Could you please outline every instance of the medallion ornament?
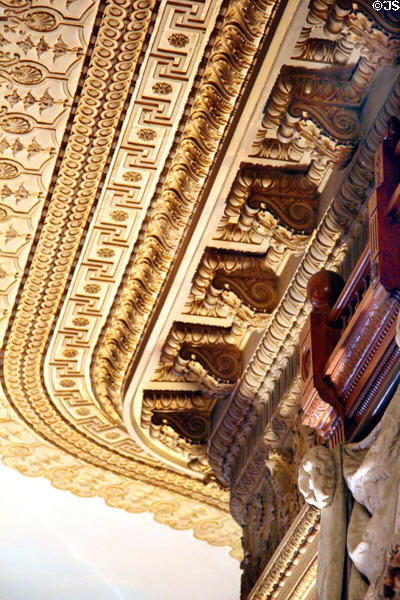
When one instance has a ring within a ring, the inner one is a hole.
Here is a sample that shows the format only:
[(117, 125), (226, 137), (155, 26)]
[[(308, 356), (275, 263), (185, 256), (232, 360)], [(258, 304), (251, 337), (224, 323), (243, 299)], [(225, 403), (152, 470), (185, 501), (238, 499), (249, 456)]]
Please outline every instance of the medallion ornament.
[(158, 95), (167, 95), (171, 93), (172, 91), (172, 87), (170, 84), (163, 82), (159, 82), (155, 84), (152, 87), (153, 92)]
[(29, 132), (32, 128), (32, 127), (28, 119), (22, 116), (18, 115), (7, 115), (1, 119), (0, 123), (0, 127), (5, 131), (9, 133), (16, 134), (23, 134)]
[(117, 222), (124, 222), (128, 217), (128, 213), (127, 213), (124, 211), (119, 210), (115, 210), (110, 215), (113, 220)]
[(55, 16), (51, 13), (47, 11), (41, 10), (34, 10), (36, 11), (31, 11), (26, 14), (23, 19), (27, 27), (35, 31), (42, 32), (47, 32), (56, 29), (58, 25), (58, 21)]
[(16, 165), (6, 160), (0, 160), (0, 179), (11, 179), (17, 177), (19, 171)]
[(128, 171), (123, 174), (123, 179), (128, 182), (138, 182), (142, 180), (142, 177), (140, 173), (138, 172), (132, 171)]
[(44, 75), (41, 69), (29, 63), (20, 63), (14, 67), (12, 71), (12, 76), (15, 81), (22, 84), (27, 85), (35, 85), (39, 83), (44, 79)]

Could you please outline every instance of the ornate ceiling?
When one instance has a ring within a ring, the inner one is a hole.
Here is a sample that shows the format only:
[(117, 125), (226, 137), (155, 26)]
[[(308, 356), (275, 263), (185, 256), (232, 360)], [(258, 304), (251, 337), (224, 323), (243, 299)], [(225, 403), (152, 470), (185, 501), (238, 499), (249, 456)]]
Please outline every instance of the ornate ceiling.
[[(229, 470), (238, 452), (233, 443), (237, 423), (245, 422), (251, 405), (284, 341), (281, 331), (301, 311), (304, 283), (287, 285), (305, 252), (317, 243), (315, 229), (326, 206), (324, 190), (350, 159), (363, 132), (359, 116), (365, 96), (378, 68), (395, 63), (400, 41), (365, 2), (284, 0), (178, 1), (125, 0), (0, 0), (0, 332), (2, 345), (0, 438), (3, 461), (27, 475), (48, 477), (54, 485), (83, 496), (101, 495), (108, 504), (132, 511), (152, 510), (158, 520), (178, 528), (193, 528), (195, 535), (216, 545), (230, 545), (235, 556), (240, 556), (240, 530), (229, 515), (228, 493), (214, 477), (205, 454), (212, 423), (221, 422), (210, 445), (210, 461), (220, 481), (230, 482)], [(319, 248), (320, 261), (326, 259), (333, 245)], [(284, 290), (292, 290), (292, 307)], [(341, 235), (335, 229), (331, 242)]]

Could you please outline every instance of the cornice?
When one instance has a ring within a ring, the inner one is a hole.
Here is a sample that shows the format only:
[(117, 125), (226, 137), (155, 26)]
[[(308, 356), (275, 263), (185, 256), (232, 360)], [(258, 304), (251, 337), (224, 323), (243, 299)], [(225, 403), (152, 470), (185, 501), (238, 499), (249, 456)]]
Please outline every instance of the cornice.
[(383, 135), (389, 116), (399, 115), (400, 79), (393, 86), (388, 98), (378, 115), (373, 125), (364, 137), (346, 178), (319, 225), (274, 315), (274, 319), (268, 327), (256, 351), (247, 367), (237, 391), (220, 421), (211, 441), (209, 455), (212, 466), (222, 479), (229, 482), (232, 467), (241, 447), (236, 441), (239, 428), (241, 439), (245, 439), (257, 420), (257, 413), (262, 411), (264, 406), (268, 405), (274, 383), (291, 365), (290, 357), (296, 350), (296, 341), (307, 316), (308, 309), (306, 303), (306, 285), (309, 278), (322, 268), (334, 267), (343, 249), (341, 244), (342, 236), (349, 230), (356, 215), (365, 200), (367, 192), (372, 181), (374, 153)]
[(113, 317), (104, 335), (102, 344), (97, 354), (93, 370), (93, 378), (98, 399), (104, 404), (111, 404), (118, 409), (123, 395), (123, 386), (132, 356), (136, 350), (147, 321), (173, 261), (187, 226), (192, 218), (211, 165), (214, 159), (249, 70), (257, 53), (259, 43), (269, 26), (279, 3), (273, 0), (257, 0), (250, 2), (243, 0), (233, 0), (229, 6), (223, 23), (217, 38), (182, 135), (180, 143), (145, 231)]
[[(146, 457), (145, 452), (132, 439), (122, 421), (122, 399), (119, 407), (99, 402), (94, 393), (91, 376), (91, 368), (97, 340), (102, 344), (101, 331), (111, 317), (115, 298), (124, 276), (124, 271), (134, 255), (142, 222), (152, 210), (152, 197), (163, 176), (166, 162), (181, 131), (181, 120), (196, 93), (198, 85), (196, 76), (212, 43), (213, 32), (219, 28), (223, 13), (220, 0), (178, 5), (170, 0), (164, 0), (153, 12), (152, 26), (142, 52), (141, 62), (123, 120), (123, 125), (113, 146), (112, 157), (104, 182), (100, 189), (81, 252), (47, 350), (44, 369), (46, 385), (53, 402), (62, 414), (75, 423), (76, 427), (100, 443), (113, 448), (131, 458), (139, 457), (142, 461), (153, 464), (160, 461)], [(67, 395), (63, 386), (65, 380), (71, 382)]]
[[(153, 3), (109, 2), (106, 7), (67, 142), (49, 205), (9, 332), (4, 352), (3, 374), (6, 394), (21, 420), (39, 436), (57, 448), (51, 462), (52, 473), (59, 472), (57, 460), (69, 455), (76, 461), (69, 466), (77, 471), (92, 469), (93, 493), (103, 494), (100, 472), (123, 480), (164, 486), (164, 493), (176, 493), (207, 504), (209, 510), (218, 510), (225, 515), (227, 494), (212, 483), (206, 485), (191, 478), (130, 458), (135, 452), (134, 443), (115, 450), (110, 445), (99, 443), (95, 436), (82, 431), (52, 402), (43, 377), (43, 360), (58, 310), (80, 249), (81, 239), (98, 193), (98, 189), (119, 122), (152, 13)], [(216, 44), (210, 61), (213, 77), (207, 71), (202, 91), (205, 104), (194, 101), (191, 135), (195, 130), (201, 136), (204, 127), (211, 127), (211, 145), (207, 150), (210, 154), (203, 166), (203, 181), (206, 176), (207, 168), (216, 152), (247, 73), (256, 54), (265, 23), (276, 5), (272, 2), (233, 2), (222, 37)], [(163, 198), (170, 213), (157, 216), (161, 221), (171, 215), (173, 195), (182, 194), (179, 218), (182, 232), (184, 219), (189, 220), (186, 184), (181, 178), (181, 169), (186, 169), (194, 190), (198, 191), (196, 165), (202, 150), (188, 134), (184, 140), (174, 173), (183, 186), (174, 191), (170, 180)], [(76, 398), (73, 380), (67, 373), (59, 383), (69, 397)], [(86, 316), (74, 316), (73, 326), (77, 336), (83, 336), (87, 325)], [(109, 418), (118, 420), (113, 405), (101, 398), (99, 405)], [(102, 259), (110, 259), (110, 247), (99, 248), (98, 256)], [(84, 494), (85, 481), (74, 485), (75, 492)], [(127, 171), (125, 179), (135, 183), (138, 175)], [(71, 347), (65, 347), (65, 361), (73, 357)], [(146, 142), (150, 133), (144, 128), (138, 132)], [(114, 211), (116, 224), (123, 218), (122, 211)], [(194, 155), (187, 162), (184, 156), (190, 147)], [(86, 293), (95, 294), (97, 289), (92, 282)], [(10, 428), (16, 427), (18, 420), (10, 416)], [(237, 53), (231, 52), (230, 44), (234, 41)], [(158, 87), (156, 93), (167, 93), (165, 88)], [(67, 482), (59, 482), (60, 487), (68, 487)], [(260, 19), (260, 11), (265, 11), (264, 20)], [(193, 209), (197, 199), (193, 197), (191, 201)], [(244, 43), (243, 31), (249, 39)], [(172, 244), (179, 244), (176, 236)], [(208, 112), (208, 99), (212, 105)], [(164, 235), (163, 243), (169, 242)], [(192, 518), (190, 526), (197, 521)]]
[[(64, 421), (49, 400), (41, 378), (41, 362), (58, 306), (63, 294), (97, 190), (129, 88), (130, 82), (152, 12), (152, 2), (147, 2), (147, 12), (141, 2), (132, 4), (111, 1), (106, 7), (88, 69), (53, 193), (5, 347), (3, 370), (5, 384), (13, 404), (25, 421), (48, 440), (95, 464), (101, 465), (104, 459), (100, 459), (98, 446), (78, 433)], [(138, 31), (134, 26), (136, 20), (146, 15), (147, 19), (141, 19), (142, 26)], [(113, 454), (104, 449), (105, 454), (111, 458)]]

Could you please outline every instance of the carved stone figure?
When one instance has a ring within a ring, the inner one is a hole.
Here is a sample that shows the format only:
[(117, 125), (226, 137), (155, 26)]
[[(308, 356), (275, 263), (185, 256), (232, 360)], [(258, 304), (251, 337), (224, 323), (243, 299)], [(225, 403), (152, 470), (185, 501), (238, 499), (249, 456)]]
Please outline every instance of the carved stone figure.
[[(336, 600), (340, 597), (350, 600), (375, 600), (393, 596), (385, 595), (389, 589), (385, 579), (392, 581), (391, 585), (395, 586), (394, 575), (387, 572), (388, 555), (395, 543), (399, 541), (400, 513), (399, 509), (400, 457), (400, 390), (397, 390), (380, 424), (361, 442), (343, 444), (332, 451), (322, 447), (313, 448), (303, 459), (299, 472), (299, 487), (307, 502), (321, 508), (321, 524), (319, 562), (317, 581), (317, 600)], [(345, 569), (345, 554), (350, 558), (349, 568)], [(332, 473), (336, 463), (336, 474)]]
[(315, 446), (309, 451), (300, 465), (298, 481), (299, 488), (305, 499), (308, 503), (320, 509), (324, 508), (330, 505), (332, 501), (336, 486), (336, 473), (335, 464), (331, 453), (329, 449), (323, 446)]

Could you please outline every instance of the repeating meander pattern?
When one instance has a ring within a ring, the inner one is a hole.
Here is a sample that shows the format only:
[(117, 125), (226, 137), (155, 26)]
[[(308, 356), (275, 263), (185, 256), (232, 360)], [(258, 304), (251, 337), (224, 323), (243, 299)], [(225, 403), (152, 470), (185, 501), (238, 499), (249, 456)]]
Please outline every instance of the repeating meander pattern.
[(91, 387), (90, 372), (91, 357), (97, 340), (111, 307), (160, 176), (170, 152), (185, 107), (219, 11), (221, 2), (220, 1), (176, 3), (166, 1), (161, 3), (153, 31), (110, 166), (91, 221), (83, 248), (47, 353), (45, 370), (46, 385), (54, 403), (62, 415), (88, 436), (128, 456), (140, 456), (149, 462), (127, 432), (118, 414), (107, 406), (98, 404)]

